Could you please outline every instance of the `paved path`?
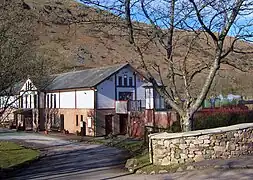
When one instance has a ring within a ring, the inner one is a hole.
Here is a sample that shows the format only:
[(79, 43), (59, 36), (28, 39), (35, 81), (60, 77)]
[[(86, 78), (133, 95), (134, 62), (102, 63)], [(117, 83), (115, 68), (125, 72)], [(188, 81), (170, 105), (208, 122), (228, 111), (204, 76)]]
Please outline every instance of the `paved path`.
[[(20, 142), (24, 144), (29, 146), (33, 146), (40, 149), (45, 156), (39, 161), (32, 164), (31, 166), (16, 173), (14, 179), (45, 179), (60, 178), (64, 177), (67, 179), (73, 174), (80, 174), (81, 179), (91, 179), (86, 177), (86, 172), (97, 172), (98, 176), (109, 174), (108, 175), (116, 173), (117, 174), (124, 174), (126, 171), (123, 169), (125, 161), (125, 156), (123, 156), (124, 153), (120, 150), (112, 147), (108, 147), (101, 145), (93, 145), (76, 143), (64, 140), (54, 137), (50, 137), (38, 134), (30, 133), (4, 132), (0, 130), (0, 140), (10, 140), (16, 142)], [(95, 175), (93, 179), (97, 179)]]
[(123, 169), (125, 158), (120, 150), (113, 148), (100, 145), (91, 145), (75, 143), (64, 140), (54, 137), (50, 137), (42, 135), (29, 133), (4, 132), (0, 130), (0, 140), (8, 140), (21, 142), (26, 144), (38, 147), (41, 151), (47, 155), (37, 162), (33, 163), (30, 167), (17, 171), (12, 179), (18, 180), (35, 179), (78, 180), (86, 179), (89, 180), (111, 179), (124, 180), (178, 180), (191, 180), (218, 179), (223, 180), (227, 179), (231, 180), (246, 179), (253, 179), (253, 169), (229, 170), (220, 170), (208, 169), (200, 171), (193, 171), (171, 174), (149, 175), (140, 175), (130, 174)]

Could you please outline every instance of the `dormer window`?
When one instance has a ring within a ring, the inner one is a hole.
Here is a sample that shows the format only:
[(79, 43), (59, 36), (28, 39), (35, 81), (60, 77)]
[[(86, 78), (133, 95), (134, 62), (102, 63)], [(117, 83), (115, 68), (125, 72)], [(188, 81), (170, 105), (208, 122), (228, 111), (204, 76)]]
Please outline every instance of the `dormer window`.
[(121, 86), (122, 86), (122, 76), (119, 76), (118, 79), (118, 85)]
[(131, 86), (132, 88), (133, 84), (133, 78), (131, 77), (129, 77), (129, 86)]
[(128, 86), (128, 80), (127, 75), (124, 75), (124, 86)]
[(32, 83), (31, 82), (27, 82), (26, 85), (26, 91), (31, 90), (32, 90)]

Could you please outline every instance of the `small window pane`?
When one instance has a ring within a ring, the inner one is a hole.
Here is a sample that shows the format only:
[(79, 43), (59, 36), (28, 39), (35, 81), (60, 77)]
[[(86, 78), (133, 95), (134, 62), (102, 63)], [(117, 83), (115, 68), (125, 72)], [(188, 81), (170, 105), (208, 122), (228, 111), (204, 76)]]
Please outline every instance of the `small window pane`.
[(49, 95), (47, 95), (47, 108), (49, 108)]
[(37, 95), (34, 95), (34, 108), (37, 108)]
[(124, 86), (128, 86), (127, 82), (128, 84), (127, 80), (128, 81), (127, 76), (126, 75), (124, 78)]
[(78, 115), (76, 115), (76, 125), (77, 127), (79, 123), (78, 120)]
[(122, 77), (120, 75), (118, 78), (118, 85), (121, 86), (122, 86)]
[(55, 93), (53, 98), (54, 100), (54, 108), (56, 108), (56, 94)]
[(133, 81), (132, 77), (129, 77), (129, 86), (133, 86)]

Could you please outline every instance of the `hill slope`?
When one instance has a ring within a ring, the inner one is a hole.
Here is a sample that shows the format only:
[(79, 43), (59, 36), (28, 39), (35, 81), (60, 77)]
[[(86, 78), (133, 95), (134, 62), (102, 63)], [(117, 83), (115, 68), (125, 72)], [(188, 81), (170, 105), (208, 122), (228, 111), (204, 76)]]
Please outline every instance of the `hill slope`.
[[(35, 42), (39, 52), (49, 59), (55, 68), (55, 71), (68, 71), (77, 68), (81, 68), (93, 67), (129, 62), (138, 68), (141, 68), (139, 61), (139, 57), (132, 46), (127, 42), (126, 33), (115, 24), (111, 23), (112, 19), (120, 21), (117, 17), (114, 17), (109, 13), (104, 12), (102, 13), (98, 10), (84, 6), (72, 0), (64, 0), (60, 1), (56, 0), (45, 1), (41, 0), (24, 0), (25, 4), (40, 16), (36, 24), (37, 28), (36, 34), (40, 38)], [(228, 66), (222, 66), (222, 70), (219, 74), (215, 81), (215, 85), (212, 90), (218, 93), (240, 93), (246, 95), (250, 95), (253, 87), (253, 80), (251, 73), (244, 73)], [(162, 65), (164, 74), (167, 70), (164, 58), (153, 43), (146, 51), (145, 56), (147, 62), (155, 62)], [(189, 66), (194, 66), (197, 59), (201, 59), (207, 61), (212, 57), (207, 46), (205, 51), (196, 51), (192, 54)], [(253, 55), (243, 55), (231, 54), (228, 59), (236, 63), (243, 61), (247, 63), (251, 63)], [(184, 46), (179, 46), (176, 51), (176, 56), (179, 60), (186, 51)], [(205, 73), (198, 77), (196, 88), (204, 77)], [(106, 24), (101, 24), (101, 13), (104, 20), (109, 22)], [(202, 47), (206, 45), (199, 41), (196, 46)], [(248, 46), (248, 43), (240, 42), (240, 46)], [(184, 32), (176, 32), (183, 36)]]

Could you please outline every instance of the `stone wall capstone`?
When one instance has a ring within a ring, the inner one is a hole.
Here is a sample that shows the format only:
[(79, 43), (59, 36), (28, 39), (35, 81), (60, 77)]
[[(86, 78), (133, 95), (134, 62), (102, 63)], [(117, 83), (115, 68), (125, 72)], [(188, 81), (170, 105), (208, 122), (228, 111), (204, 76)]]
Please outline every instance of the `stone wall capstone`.
[(149, 146), (150, 160), (152, 164), (159, 165), (166, 165), (196, 162), (204, 160), (221, 158), (219, 159), (225, 159), (233, 157), (237, 157), (243, 155), (253, 154), (253, 123), (244, 123), (246, 124), (241, 124), (225, 127), (210, 129), (194, 131), (182, 133), (161, 133), (153, 134), (149, 135)]

